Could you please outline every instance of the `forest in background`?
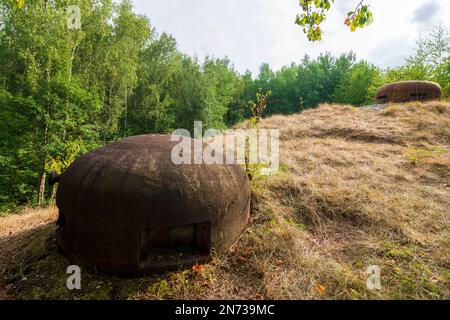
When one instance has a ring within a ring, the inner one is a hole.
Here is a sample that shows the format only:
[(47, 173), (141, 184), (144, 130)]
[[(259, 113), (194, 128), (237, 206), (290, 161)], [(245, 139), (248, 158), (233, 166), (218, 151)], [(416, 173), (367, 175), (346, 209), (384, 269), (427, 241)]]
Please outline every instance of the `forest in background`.
[[(248, 102), (254, 100), (257, 92), (272, 92), (264, 115), (296, 113), (323, 103), (339, 103), (360, 106), (373, 104), (375, 91), (383, 84), (400, 80), (431, 80), (440, 83), (447, 98), (450, 94), (450, 43), (448, 31), (438, 26), (418, 41), (414, 52), (400, 68), (384, 70), (366, 61), (358, 60), (352, 52), (336, 57), (326, 53), (317, 58), (305, 57), (299, 61), (274, 72), (268, 64), (263, 64), (258, 75), (237, 73), (229, 59), (209, 57), (203, 60), (185, 55), (177, 49), (176, 39), (166, 33), (159, 34), (146, 17), (134, 13), (131, 1), (125, 0), (116, 3), (111, 0), (38, 0), (22, 2), (21, 7), (11, 0), (0, 0), (0, 212), (8, 212), (21, 205), (42, 205), (53, 201), (55, 190), (46, 187), (47, 173), (53, 170), (64, 171), (77, 156), (114, 140), (133, 135), (152, 133), (168, 133), (177, 128), (192, 129), (194, 120), (203, 121), (205, 128), (225, 129), (249, 117)], [(76, 4), (81, 10), (82, 24), (80, 30), (68, 28), (69, 13), (66, 8)]]

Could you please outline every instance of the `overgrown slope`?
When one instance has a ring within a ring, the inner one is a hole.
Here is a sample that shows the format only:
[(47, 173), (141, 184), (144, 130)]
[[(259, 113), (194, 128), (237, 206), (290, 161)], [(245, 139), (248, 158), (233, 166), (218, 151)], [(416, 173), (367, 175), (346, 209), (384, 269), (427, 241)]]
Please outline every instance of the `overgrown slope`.
[[(292, 116), (276, 116), (262, 121), (260, 127), (281, 128), (281, 150), (282, 172), (273, 177), (258, 177), (252, 182), (253, 192), (252, 218), (249, 228), (236, 245), (225, 255), (216, 257), (210, 264), (189, 270), (140, 279), (119, 279), (83, 271), (83, 290), (70, 292), (65, 288), (67, 260), (58, 254), (53, 239), (55, 207), (0, 219), (0, 298), (163, 299), (181, 298), (220, 299), (368, 299), (372, 298), (393, 299), (450, 299), (450, 104), (433, 102), (425, 104), (392, 105), (380, 110), (327, 105)], [(365, 271), (369, 265), (378, 265), (382, 271), (382, 291), (367, 290)]]

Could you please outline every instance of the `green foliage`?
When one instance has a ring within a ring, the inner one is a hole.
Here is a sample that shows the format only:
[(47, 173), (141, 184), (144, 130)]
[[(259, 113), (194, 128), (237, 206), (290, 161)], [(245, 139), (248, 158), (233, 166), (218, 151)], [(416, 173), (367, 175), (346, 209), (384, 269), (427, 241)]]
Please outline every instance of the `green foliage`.
[[(192, 129), (194, 120), (203, 121), (205, 128), (225, 128), (229, 124), (242, 120), (244, 82), (227, 59), (206, 59), (203, 63), (182, 54), (176, 49), (176, 41), (167, 34), (157, 35), (145, 17), (135, 14), (130, 1), (99, 0), (94, 3), (90, 0), (60, 1), (18, 1), (0, 0), (0, 103), (0, 123), (4, 129), (0, 134), (0, 192), (1, 210), (18, 204), (41, 203), (52, 199), (53, 191), (46, 188), (46, 173), (52, 170), (63, 171), (80, 155), (112, 140), (131, 135), (170, 131), (177, 128)], [(77, 5), (80, 9), (83, 27), (74, 30), (68, 27), (68, 5)]]
[(368, 5), (363, 5), (363, 1), (361, 1), (358, 5), (354, 11), (350, 11), (347, 15), (347, 17), (345, 21), (345, 25), (346, 25), (350, 28), (351, 32), (355, 32), (357, 28), (363, 28), (366, 26), (368, 26), (373, 23), (373, 15), (371, 11), (370, 10)]
[[(320, 26), (326, 19), (328, 10), (329, 11), (334, 0), (300, 0), (299, 3), (303, 13), (297, 15), (295, 23), (301, 26), (308, 39), (311, 41), (318, 41), (322, 39), (323, 32)], [(363, 0), (362, 0), (353, 11), (350, 11), (347, 16), (344, 23), (349, 27), (352, 32), (356, 31), (357, 28), (362, 28), (373, 23), (373, 15), (368, 5), (365, 5)]]
[[(304, 13), (297, 15), (295, 23), (303, 27), (304, 32), (307, 36), (310, 41), (314, 41), (321, 40), (323, 33), (319, 25), (326, 19), (326, 13), (331, 7), (330, 0), (301, 0), (299, 2), (299, 4)], [(334, 0), (331, 0), (332, 1), (334, 4)]]
[(211, 97), (210, 106), (207, 114), (206, 123), (208, 127), (216, 129), (225, 129), (226, 127), (224, 120), (228, 111), (232, 105), (242, 105), (241, 96), (243, 92), (243, 85), (242, 80), (234, 69), (231, 63), (228, 59), (213, 59), (207, 58), (203, 65), (204, 76), (208, 85)]
[(381, 70), (365, 61), (361, 61), (353, 65), (336, 90), (334, 96), (333, 101), (337, 103), (348, 104), (355, 106), (363, 106), (373, 103), (374, 97), (376, 92), (383, 83), (383, 78)]
[[(261, 92), (256, 93), (256, 101), (249, 101), (248, 108), (252, 115), (247, 123), (247, 129), (257, 129), (257, 126), (267, 106), (268, 100), (272, 93), (273, 92), (269, 91), (265, 93)], [(264, 164), (258, 163), (250, 163), (250, 159), (253, 157), (257, 157), (257, 155), (250, 153), (250, 137), (246, 136), (245, 159), (245, 166), (246, 172), (250, 180), (257, 176), (262, 169), (266, 167)], [(257, 150), (252, 150), (255, 152)]]
[[(313, 60), (306, 56), (300, 64), (292, 64), (287, 67), (283, 67), (279, 72), (273, 72), (267, 64), (262, 65), (258, 77), (246, 86), (244, 95), (250, 99), (255, 96), (257, 92), (272, 91), (265, 114), (292, 114), (308, 108), (316, 107), (319, 103), (346, 103), (358, 106), (369, 104), (373, 102), (374, 93), (383, 82), (383, 76), (381, 70), (364, 61), (357, 62), (353, 53), (347, 53), (336, 58), (329, 54), (324, 54)], [(251, 113), (245, 114), (250, 117)]]
[(4, 0), (1, 4), (3, 27), (0, 34), (0, 50), (4, 67), (0, 71), (2, 82), (1, 94), (2, 104), (2, 115), (1, 120), (9, 123), (3, 127), (10, 129), (2, 131), (2, 143), (0, 150), (5, 157), (2, 184), (2, 193), (7, 195), (7, 200), (16, 203), (32, 203), (37, 200), (41, 205), (45, 190), (42, 186), (36, 190), (35, 185), (43, 186), (38, 179), (45, 180), (45, 170), (50, 167), (63, 167), (77, 154), (95, 144), (96, 133), (92, 126), (91, 119), (99, 109), (99, 100), (83, 83), (81, 76), (74, 72), (74, 51), (81, 39), (79, 34), (66, 28), (67, 15), (59, 13), (57, 4), (47, 5), (41, 2), (26, 2), (26, 9), (8, 11), (9, 3)]
[(263, 113), (267, 106), (268, 99), (271, 95), (272, 93), (273, 92), (269, 91), (265, 93), (258, 92), (256, 95), (256, 102), (252, 101), (249, 102), (249, 106), (248, 106), (251, 112), (252, 116), (249, 121), (250, 125), (255, 125), (259, 122), (262, 117)]
[(420, 147), (416, 147), (412, 146), (408, 148), (407, 152), (409, 161), (414, 165), (418, 165), (424, 160), (428, 158), (438, 157), (447, 155), (448, 151), (444, 148), (440, 146), (426, 145), (428, 146)]
[(398, 68), (388, 70), (386, 77), (386, 82), (393, 82), (401, 80), (427, 80), (436, 82), (440, 84), (443, 90), (443, 94), (446, 98), (450, 97), (450, 35), (448, 31), (441, 26), (436, 26), (428, 33), (426, 37), (422, 37), (417, 40), (415, 51), (411, 56), (407, 58), (405, 65)]

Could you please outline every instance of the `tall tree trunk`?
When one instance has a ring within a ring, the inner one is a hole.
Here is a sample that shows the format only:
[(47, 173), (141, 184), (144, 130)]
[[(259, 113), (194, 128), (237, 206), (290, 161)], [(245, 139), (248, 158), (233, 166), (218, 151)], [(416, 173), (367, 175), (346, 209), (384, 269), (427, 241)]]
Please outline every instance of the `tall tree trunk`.
[(56, 183), (54, 186), (53, 184), (51, 198), (51, 202), (54, 203), (56, 199), (57, 187)]
[(46, 175), (45, 171), (44, 171), (41, 176), (40, 181), (38, 195), (38, 205), (42, 205), (44, 204), (45, 196), (44, 198), (45, 192)]
[[(46, 176), (45, 168), (47, 157), (47, 153), (45, 153), (42, 162), (42, 172), (39, 184), (38, 195), (38, 205), (42, 205), (44, 204), (45, 196)], [(44, 138), (43, 145), (45, 148), (48, 144), (48, 128), (49, 130), (48, 124), (45, 124), (44, 131)]]
[[(49, 143), (49, 120), (46, 119), (44, 123), (43, 130), (44, 139), (43, 140), (43, 147), (45, 151), (43, 156), (42, 163), (42, 172), (39, 185), (38, 194), (38, 205), (43, 205), (45, 199), (46, 175), (47, 177), (46, 170), (46, 164), (48, 156), (48, 152), (47, 147)], [(47, 66), (45, 70), (46, 74), (46, 79), (47, 83), (46, 84), (48, 90), (49, 86), (51, 80), (50, 67), (49, 67), (51, 59), (49, 55), (47, 61)], [(51, 119), (51, 102), (47, 100), (47, 115), (48, 119)], [(46, 9), (47, 7), (47, 1), (45, 1)]]
[(125, 92), (125, 97), (124, 101), (125, 107), (124, 126), (124, 132), (123, 137), (124, 139), (127, 135), (127, 126), (128, 108), (128, 90), (126, 87)]

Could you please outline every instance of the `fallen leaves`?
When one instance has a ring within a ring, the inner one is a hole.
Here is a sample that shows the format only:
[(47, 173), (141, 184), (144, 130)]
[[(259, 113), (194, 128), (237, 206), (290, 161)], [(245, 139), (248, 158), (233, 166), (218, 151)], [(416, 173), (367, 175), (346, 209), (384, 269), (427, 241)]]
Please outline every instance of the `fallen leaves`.
[(275, 266), (279, 267), (283, 265), (285, 262), (283, 260), (277, 259), (274, 261)]
[(256, 300), (264, 300), (263, 296), (260, 294), (256, 294), (254, 298)]
[(195, 265), (192, 267), (192, 271), (197, 273), (201, 273), (205, 271), (205, 269), (204, 265)]
[(242, 263), (246, 263), (247, 261), (247, 259), (241, 256), (240, 255), (237, 259), (238, 261)]
[(326, 291), (326, 288), (323, 286), (319, 284), (318, 284), (316, 288), (316, 289), (319, 293), (323, 295)]

